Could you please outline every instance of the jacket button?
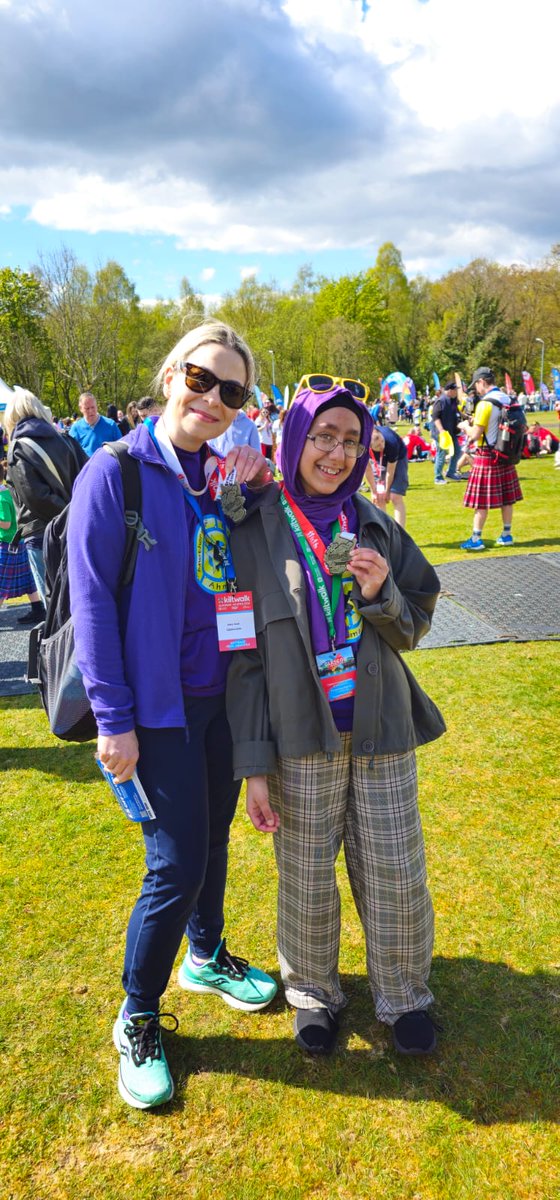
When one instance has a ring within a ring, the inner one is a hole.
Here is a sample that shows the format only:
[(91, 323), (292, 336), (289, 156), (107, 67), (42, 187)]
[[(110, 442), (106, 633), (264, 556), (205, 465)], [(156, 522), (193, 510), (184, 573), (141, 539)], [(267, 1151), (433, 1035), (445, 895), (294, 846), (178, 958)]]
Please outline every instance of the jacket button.
[(379, 674), (379, 665), (375, 662), (370, 662), (367, 666), (367, 673), (373, 676)]
[(367, 739), (362, 742), (362, 749), (365, 753), (369, 753), (373, 752), (375, 745), (373, 739)]

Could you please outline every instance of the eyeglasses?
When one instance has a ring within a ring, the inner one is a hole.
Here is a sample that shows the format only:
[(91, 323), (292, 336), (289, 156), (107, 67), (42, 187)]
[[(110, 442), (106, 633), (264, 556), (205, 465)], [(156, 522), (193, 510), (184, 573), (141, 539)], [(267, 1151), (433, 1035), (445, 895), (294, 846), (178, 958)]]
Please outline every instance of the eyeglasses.
[(253, 394), (251, 389), (235, 381), (221, 380), (212, 372), (206, 368), (187, 362), (181, 362), (176, 365), (178, 370), (184, 371), (186, 384), (191, 391), (200, 394), (204, 394), (210, 391), (218, 384), (220, 399), (225, 406), (231, 409), (241, 409)]
[(352, 458), (358, 458), (365, 453), (366, 447), (362, 444), (349, 439), (342, 441), (327, 433), (319, 433), (314, 435), (306, 435), (307, 440), (311, 440), (314, 444), (317, 450), (327, 453), (331, 452), (340, 445), (342, 444), (345, 456)]
[(341, 377), (335, 377), (329, 374), (317, 373), (302, 376), (297, 391), (303, 388), (308, 388), (312, 391), (318, 393), (330, 391), (334, 386), (339, 385), (345, 388), (355, 398), (364, 402), (369, 398), (370, 390), (369, 386), (360, 381)]

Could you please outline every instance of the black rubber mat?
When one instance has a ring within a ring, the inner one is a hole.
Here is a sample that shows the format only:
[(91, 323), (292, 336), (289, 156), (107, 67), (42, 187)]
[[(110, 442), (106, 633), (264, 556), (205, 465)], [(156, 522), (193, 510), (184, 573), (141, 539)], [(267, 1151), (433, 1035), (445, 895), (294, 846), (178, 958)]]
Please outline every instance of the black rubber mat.
[(23, 604), (4, 606), (0, 609), (0, 695), (5, 696), (32, 693), (38, 689), (25, 681), (25, 673), (27, 666), (29, 635), (29, 627), (18, 626), (18, 618), (30, 611), (29, 603)]
[(419, 649), (514, 640), (525, 641), (554, 639), (560, 637), (560, 553), (509, 556), (471, 557), (465, 561), (439, 565), (437, 569), (442, 588), (430, 633), (420, 643)]

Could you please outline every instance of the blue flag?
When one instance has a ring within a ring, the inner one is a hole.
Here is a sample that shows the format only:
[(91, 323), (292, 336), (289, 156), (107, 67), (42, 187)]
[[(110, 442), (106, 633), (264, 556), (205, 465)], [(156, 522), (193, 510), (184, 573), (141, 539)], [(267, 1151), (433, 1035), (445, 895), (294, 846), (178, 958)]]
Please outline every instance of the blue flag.
[(554, 390), (557, 398), (560, 399), (560, 370), (556, 367), (552, 367), (551, 370), (553, 381)]
[(438, 375), (434, 370), (433, 375), (434, 384), (435, 388), (439, 388), (441, 386), (440, 384), (440, 380)]

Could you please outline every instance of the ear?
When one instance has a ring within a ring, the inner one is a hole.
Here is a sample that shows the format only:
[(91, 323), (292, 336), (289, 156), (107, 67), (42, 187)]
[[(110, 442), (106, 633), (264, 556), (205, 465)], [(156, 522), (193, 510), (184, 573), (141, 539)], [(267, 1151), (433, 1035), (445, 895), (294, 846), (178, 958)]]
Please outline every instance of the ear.
[(165, 371), (162, 384), (162, 391), (167, 401), (170, 396), (170, 386), (176, 372), (173, 367), (168, 367)]

